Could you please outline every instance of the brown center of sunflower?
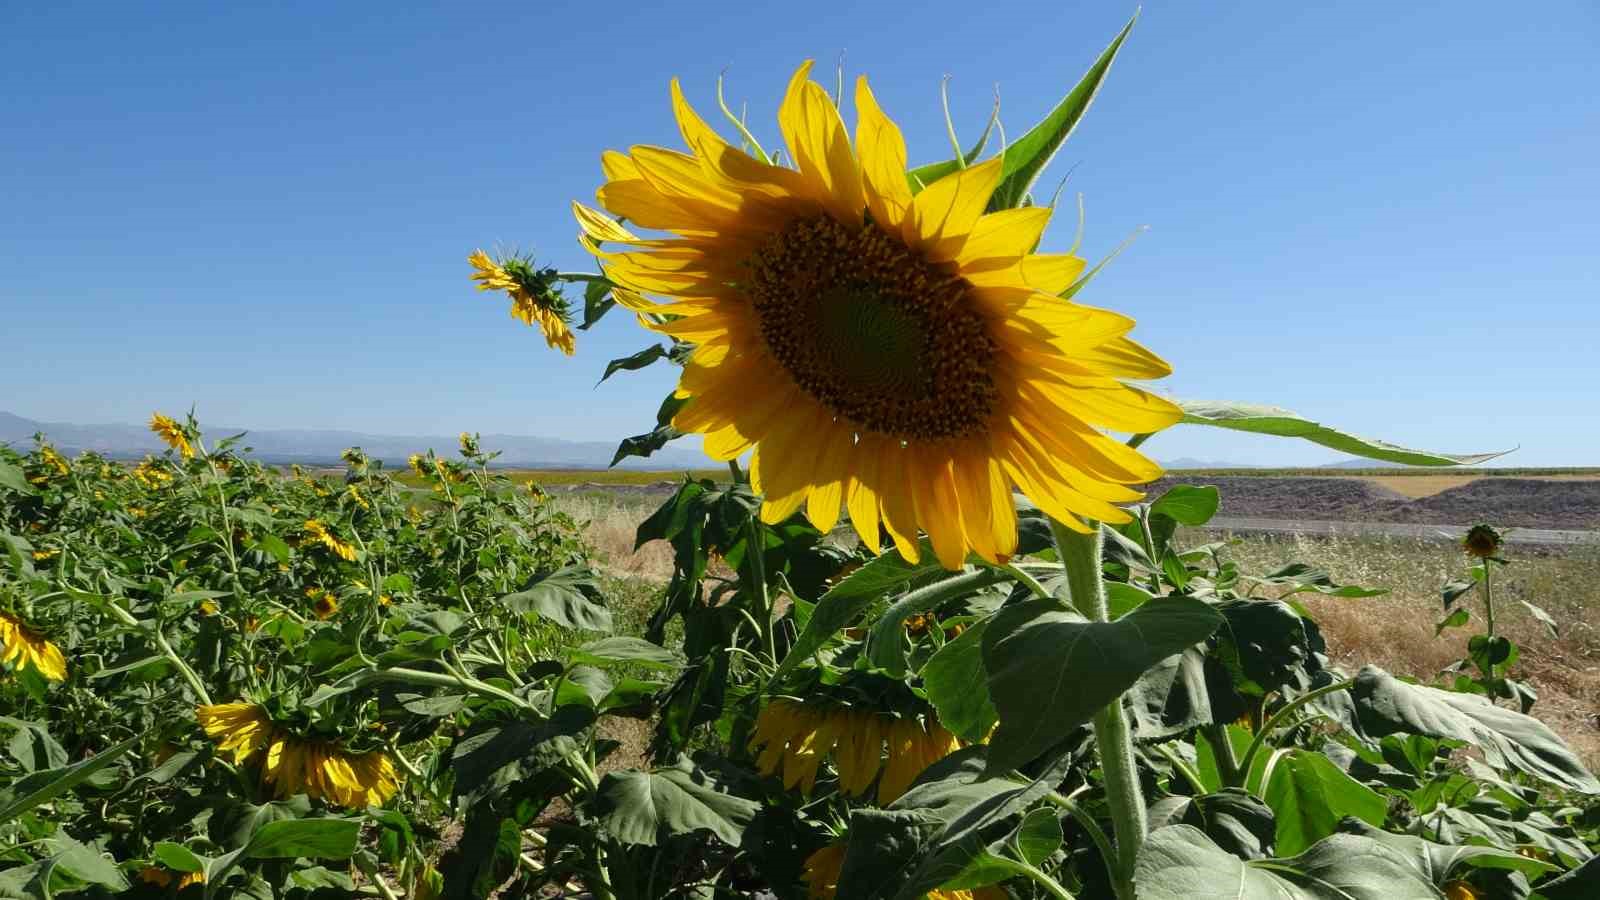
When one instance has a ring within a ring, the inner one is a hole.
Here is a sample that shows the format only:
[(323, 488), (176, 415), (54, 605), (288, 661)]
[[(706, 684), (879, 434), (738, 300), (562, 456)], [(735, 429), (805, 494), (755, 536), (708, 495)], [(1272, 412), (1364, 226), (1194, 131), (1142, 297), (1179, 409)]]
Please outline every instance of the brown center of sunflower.
[(863, 429), (908, 441), (967, 436), (982, 429), (997, 400), (991, 369), (997, 349), (985, 323), (965, 297), (970, 287), (959, 277), (940, 270), (872, 223), (855, 228), (824, 217), (798, 221), (770, 237), (748, 260), (749, 280), (744, 286), (753, 303), (767, 347), (799, 386), (839, 417)]

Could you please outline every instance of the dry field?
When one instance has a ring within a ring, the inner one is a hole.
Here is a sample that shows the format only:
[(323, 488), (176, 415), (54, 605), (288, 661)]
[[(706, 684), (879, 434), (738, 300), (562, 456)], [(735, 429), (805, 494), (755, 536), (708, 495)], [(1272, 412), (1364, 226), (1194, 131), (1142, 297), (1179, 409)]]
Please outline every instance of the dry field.
[[(1464, 653), (1468, 630), (1460, 629), (1435, 637), (1434, 624), (1440, 616), (1439, 587), (1464, 573), (1465, 557), (1450, 543), (1409, 538), (1370, 538), (1255, 535), (1239, 538), (1231, 553), (1246, 572), (1266, 572), (1294, 561), (1312, 562), (1328, 569), (1337, 581), (1389, 589), (1387, 596), (1357, 600), (1301, 596), (1320, 624), (1335, 662), (1352, 671), (1367, 662), (1426, 681)], [(1581, 548), (1565, 554), (1513, 554), (1510, 567), (1497, 573), (1497, 617), (1504, 631), (1525, 649), (1515, 676), (1530, 680), (1541, 697), (1535, 712), (1577, 748), (1591, 768), (1600, 768), (1600, 548)], [(659, 588), (671, 574), (671, 549), (659, 541), (633, 550), (636, 525), (661, 501), (658, 496), (577, 493), (555, 496), (553, 501), (584, 524), (586, 539), (599, 551), (628, 608), (622, 618), (642, 622)], [(1520, 607), (1519, 598), (1541, 605), (1564, 626), (1560, 638), (1553, 639)], [(1216, 539), (1219, 535), (1197, 531), (1189, 537), (1196, 542)]]
[[(1390, 475), (1360, 476), (1361, 480), (1366, 481), (1411, 498), (1429, 497), (1449, 489), (1465, 486), (1486, 477), (1480, 474), (1429, 474), (1425, 475)], [(1595, 481), (1594, 474), (1556, 474), (1519, 476), (1541, 481)]]

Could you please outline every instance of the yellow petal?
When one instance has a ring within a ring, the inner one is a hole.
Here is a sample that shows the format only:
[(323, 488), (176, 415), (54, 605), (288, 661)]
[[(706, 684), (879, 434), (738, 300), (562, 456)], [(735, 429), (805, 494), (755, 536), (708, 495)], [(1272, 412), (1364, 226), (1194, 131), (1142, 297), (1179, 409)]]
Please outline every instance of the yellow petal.
[(854, 470), (846, 483), (845, 492), (846, 505), (854, 530), (866, 547), (875, 555), (881, 553), (878, 501), (874, 487), (878, 482), (877, 468), (883, 452), (872, 437), (863, 435), (855, 455)]
[(928, 533), (936, 555), (946, 569), (957, 570), (963, 567), (968, 551), (968, 541), (964, 532), (958, 495), (950, 460), (936, 448), (910, 454), (922, 486), (912, 497), (918, 524)]
[(823, 204), (836, 219), (847, 224), (860, 224), (865, 203), (860, 174), (844, 124), (827, 92), (807, 78), (813, 62), (806, 60), (794, 73), (779, 112), (780, 129), (800, 171), (812, 185), (815, 198)]
[(897, 125), (884, 114), (870, 88), (866, 76), (858, 77), (855, 97), (858, 116), (856, 142), (866, 194), (865, 199), (875, 221), (891, 231), (897, 230), (904, 221), (913, 199), (906, 179), (907, 155), (905, 141)]
[(1005, 260), (1007, 265), (1032, 252), (1039, 241), (1051, 218), (1051, 210), (1046, 207), (1024, 207), (999, 211), (983, 215), (974, 226), (961, 248), (957, 260), (963, 267), (980, 265), (985, 261)]
[(837, 522), (843, 499), (843, 484), (854, 449), (853, 432), (841, 425), (836, 425), (831, 431), (817, 437), (822, 445), (811, 477), (812, 485), (807, 502), (807, 516), (815, 527), (826, 535)]
[(944, 176), (916, 195), (913, 201), (913, 218), (915, 233), (905, 234), (907, 241), (920, 248), (930, 248), (930, 255), (941, 260), (955, 259), (962, 245), (981, 217), (990, 198), (1002, 175), (1002, 159), (996, 158)]

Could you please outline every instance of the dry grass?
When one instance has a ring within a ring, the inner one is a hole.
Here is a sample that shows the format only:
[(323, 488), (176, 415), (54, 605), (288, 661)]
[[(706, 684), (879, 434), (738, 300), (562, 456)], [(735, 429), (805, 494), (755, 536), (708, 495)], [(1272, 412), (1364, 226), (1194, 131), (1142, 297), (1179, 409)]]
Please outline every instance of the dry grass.
[[(1363, 476), (1364, 480), (1414, 499), (1431, 496), (1451, 488), (1458, 487), (1477, 481), (1486, 476), (1479, 474), (1430, 475), (1391, 475)], [(1551, 474), (1525, 476), (1534, 480), (1562, 481), (1577, 480), (1594, 480), (1593, 474)]]
[(634, 544), (637, 527), (664, 499), (659, 497), (643, 497), (597, 493), (552, 494), (550, 502), (557, 508), (571, 516), (579, 523), (585, 540), (596, 552), (605, 571), (614, 576), (663, 582), (671, 576), (673, 555), (670, 546), (660, 540), (651, 542), (635, 551)]
[[(1440, 589), (1445, 582), (1464, 576), (1465, 558), (1452, 544), (1407, 538), (1371, 538), (1287, 536), (1249, 536), (1232, 549), (1232, 555), (1246, 572), (1265, 572), (1296, 560), (1326, 567), (1338, 582), (1390, 589), (1387, 596), (1357, 600), (1300, 595), (1320, 625), (1336, 663), (1350, 670), (1369, 663), (1428, 682), (1445, 666), (1464, 655), (1467, 638), (1482, 629), (1481, 603), (1476, 594), (1468, 601), (1475, 620), (1471, 626), (1435, 636), (1434, 624), (1442, 615)], [(1521, 646), (1521, 658), (1511, 674), (1532, 684), (1540, 697), (1534, 713), (1569, 741), (1592, 769), (1600, 768), (1600, 629), (1600, 552), (1589, 547), (1566, 555), (1513, 554), (1510, 566), (1496, 571), (1497, 628)], [(1535, 602), (1562, 624), (1562, 636), (1554, 639), (1517, 601)]]

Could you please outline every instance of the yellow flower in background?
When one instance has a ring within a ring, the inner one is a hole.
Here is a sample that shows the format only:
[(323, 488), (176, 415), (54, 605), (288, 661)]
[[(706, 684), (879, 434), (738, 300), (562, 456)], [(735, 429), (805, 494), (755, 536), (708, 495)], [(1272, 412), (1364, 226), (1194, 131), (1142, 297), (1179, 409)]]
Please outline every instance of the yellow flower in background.
[(476, 456), (480, 451), (478, 440), (476, 435), (464, 431), (459, 434), (458, 439), (461, 454), (464, 456)]
[(341, 540), (329, 530), (325, 524), (316, 519), (307, 519), (303, 527), (305, 532), (331, 552), (347, 561), (356, 561), (356, 549), (350, 544)]
[(315, 587), (306, 589), (306, 596), (313, 601), (313, 611), (319, 620), (327, 620), (337, 613), (339, 607), (335, 595), (324, 588)]
[(208, 598), (202, 601), (198, 608), (202, 615), (207, 616), (213, 616), (219, 614), (220, 608), (214, 600)]
[(11, 615), (0, 613), (0, 662), (18, 670), (31, 667), (41, 676), (52, 681), (65, 681), (67, 671), (65, 659), (58, 646), (33, 630)]
[(234, 765), (242, 765), (268, 744), (275, 732), (272, 720), (264, 709), (254, 703), (237, 702), (199, 706), (196, 711), (199, 723), (208, 736), (217, 744), (219, 752), (230, 757)]
[(864, 77), (857, 82), (855, 147), (828, 92), (808, 79), (809, 61), (795, 71), (778, 120), (796, 170), (770, 165), (723, 141), (688, 104), (675, 80), (670, 88), (678, 123), (691, 154), (646, 146), (604, 154), (600, 206), (633, 224), (671, 237), (640, 237), (600, 212), (575, 204), (583, 245), (599, 258), (619, 303), (639, 313), (645, 327), (695, 345), (675, 392), (690, 401), (673, 419), (674, 428), (704, 435), (706, 453), (722, 461), (752, 450), (751, 482), (764, 495), (763, 520), (777, 523), (804, 505), (813, 524), (828, 532), (845, 508), (862, 540), (878, 551), (880, 522), (907, 559), (916, 559), (918, 527), (928, 531), (940, 562), (958, 568), (970, 551), (997, 562), (1016, 551), (1013, 486), (1067, 526), (1087, 530), (1080, 516), (1121, 524), (1131, 519), (1118, 505), (1141, 497), (1132, 487), (1160, 476), (1160, 467), (1100, 429), (1137, 433), (1159, 431), (1182, 417), (1177, 406), (1122, 381), (1169, 375), (1168, 364), (1127, 337), (1132, 318), (1061, 298), (1085, 270), (1075, 255), (1033, 253), (1052, 213), (1041, 207), (984, 212), (1003, 174), (1000, 158), (979, 163), (935, 181), (913, 197), (906, 175), (907, 150), (899, 129), (879, 108)]
[(1444, 885), (1444, 895), (1447, 900), (1479, 900), (1479, 896), (1468, 883), (1458, 880), (1452, 880)]
[(153, 413), (149, 425), (150, 430), (163, 440), (170, 447), (179, 451), (183, 458), (187, 459), (195, 457), (195, 451), (183, 427), (171, 418), (159, 413)]
[(46, 548), (48, 549), (37, 550), (33, 551), (31, 555), (33, 560), (38, 561), (45, 561), (55, 557), (61, 552), (59, 548)]
[(280, 730), (268, 745), (263, 766), (263, 780), (274, 787), (278, 798), (287, 798), (299, 793), (353, 808), (382, 804), (398, 790), (398, 778), (392, 762), (383, 752), (352, 754), (342, 749), (337, 742), (300, 739)]
[(757, 767), (763, 774), (781, 776), (785, 789), (811, 793), (822, 759), (831, 755), (838, 774), (840, 790), (848, 796), (863, 796), (878, 778), (877, 802), (884, 806), (899, 798), (928, 766), (961, 747), (959, 739), (934, 721), (925, 726), (916, 720), (833, 706), (812, 706), (782, 699), (770, 702), (759, 715), (748, 747), (758, 753)]
[(149, 489), (157, 489), (170, 483), (173, 477), (171, 473), (162, 468), (153, 459), (147, 458), (133, 469), (132, 475), (140, 484)]
[(407, 461), (410, 468), (419, 476), (426, 476), (427, 473), (424, 466), (424, 457), (420, 454), (414, 453), (409, 455)]
[(178, 876), (176, 880), (176, 886), (179, 891), (191, 885), (205, 883), (205, 876), (203, 871), (174, 873), (157, 866), (146, 866), (139, 871), (139, 881), (162, 888), (174, 885), (174, 874)]
[(61, 475), (68, 475), (71, 471), (69, 464), (55, 449), (47, 445), (42, 445), (39, 449), (39, 453), (44, 463)]
[(356, 485), (349, 485), (346, 490), (346, 494), (350, 499), (354, 503), (365, 510), (370, 510), (371, 506), (368, 500), (365, 498)]
[(476, 271), (470, 278), (478, 283), (478, 289), (486, 291), (506, 291), (513, 301), (511, 316), (530, 326), (537, 324), (551, 348), (557, 348), (567, 355), (575, 353), (575, 338), (567, 324), (565, 300), (547, 284), (548, 275), (538, 272), (526, 259), (510, 258), (497, 262), (481, 250), (476, 250), (467, 258)]
[[(847, 845), (841, 842), (828, 845), (816, 851), (807, 858), (803, 864), (802, 880), (807, 884), (807, 900), (831, 900), (835, 897), (846, 853)], [(924, 895), (926, 900), (1004, 900), (1008, 896), (1002, 889), (995, 887), (985, 887), (972, 890), (933, 890)]]

